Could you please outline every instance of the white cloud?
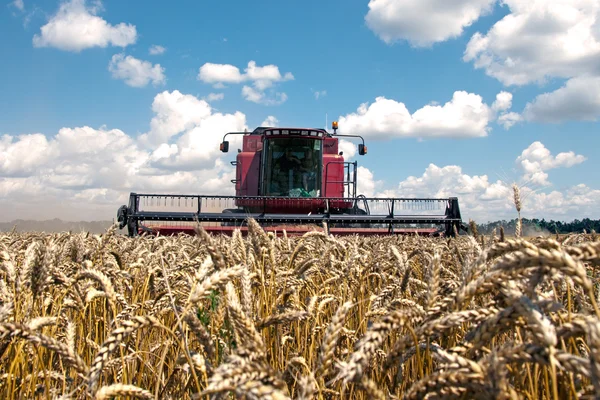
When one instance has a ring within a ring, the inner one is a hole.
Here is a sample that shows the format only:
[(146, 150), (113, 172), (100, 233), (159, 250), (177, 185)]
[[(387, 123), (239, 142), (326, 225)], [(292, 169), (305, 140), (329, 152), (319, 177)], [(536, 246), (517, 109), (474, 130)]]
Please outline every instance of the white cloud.
[(48, 193), (57, 193), (63, 190), (78, 190), (100, 188), (117, 188), (128, 184), (127, 175), (148, 158), (137, 149), (133, 139), (118, 129), (109, 130), (92, 128), (85, 126), (76, 128), (63, 128), (53, 137), (49, 139), (40, 134), (22, 135), (16, 138), (5, 136), (3, 140), (4, 146), (2, 153), (10, 155), (0, 169), (0, 180), (5, 188), (17, 191), (31, 183), (31, 191), (48, 189)]
[(517, 123), (523, 120), (522, 116), (518, 113), (514, 112), (507, 112), (509, 113), (504, 113), (498, 117), (498, 123), (504, 127), (505, 129), (509, 129)]
[[(231, 114), (215, 113), (208, 103), (193, 96), (176, 91), (171, 92), (165, 91), (155, 96), (152, 106), (155, 115), (150, 122), (150, 131), (140, 136), (138, 142), (149, 149), (155, 148), (151, 155), (150, 168), (165, 169), (192, 170), (196, 168), (206, 168), (214, 163), (220, 154), (219, 145), (224, 134), (231, 131), (243, 131), (246, 126), (245, 115), (239, 112)], [(241, 140), (238, 135), (230, 139), (231, 146), (237, 145)]]
[[(229, 181), (235, 177), (235, 169), (226, 161), (232, 158), (217, 151), (224, 132), (243, 131), (246, 127), (245, 115), (239, 112), (228, 114), (215, 113), (208, 107), (199, 119), (196, 112), (204, 110), (203, 100), (177, 92), (163, 92), (156, 96), (153, 106), (155, 114), (154, 127), (165, 132), (181, 131), (181, 136), (167, 134), (162, 142), (147, 149), (140, 136), (133, 137), (118, 129), (82, 127), (62, 128), (52, 137), (38, 134), (0, 136), (0, 220), (12, 220), (16, 218), (61, 218), (69, 220), (86, 219), (105, 220), (115, 218), (118, 206), (126, 203), (130, 192), (148, 193), (233, 194), (233, 186)], [(394, 190), (384, 190), (384, 185), (370, 169), (358, 167), (358, 193), (370, 196), (425, 197), (458, 197), (464, 221), (473, 218), (478, 222), (516, 218), (509, 182), (489, 180), (488, 175), (468, 174), (458, 165), (438, 166), (431, 163), (421, 175), (408, 177), (400, 182)], [(595, 215), (600, 205), (600, 191), (580, 183), (563, 190), (532, 191), (527, 186), (523, 188), (523, 217), (568, 220)], [(557, 168), (566, 168), (581, 163), (586, 158), (571, 152), (563, 152), (553, 155), (542, 143), (534, 142), (515, 159), (524, 172), (519, 181), (537, 185), (548, 178), (547, 171)], [(239, 137), (232, 137), (232, 145), (239, 145)], [(171, 129), (169, 122), (177, 126)]]
[[(85, 218), (105, 220), (115, 218), (118, 205), (125, 204), (130, 191), (166, 193), (233, 194), (233, 186), (229, 181), (235, 177), (235, 169), (223, 160), (231, 157), (220, 153), (218, 144), (227, 131), (243, 131), (246, 127), (245, 115), (239, 112), (231, 114), (214, 113), (203, 100), (176, 92), (164, 92), (157, 95), (153, 104), (155, 115), (151, 123), (153, 138), (163, 140), (152, 146), (147, 147), (148, 134), (132, 137), (118, 129), (92, 128), (87, 126), (61, 129), (52, 137), (36, 134), (16, 136), (5, 135), (0, 138), (0, 192), (4, 194), (0, 200), (0, 220), (11, 220), (15, 218), (61, 218), (69, 220)], [(239, 144), (238, 136), (231, 139), (232, 145)], [(174, 137), (173, 131), (182, 132), (180, 136)]]
[(17, 176), (30, 174), (56, 155), (56, 149), (47, 139), (43, 134), (31, 134), (29, 135), (23, 135), (16, 137), (8, 135), (3, 135), (0, 139), (0, 175), (5, 176)]
[(497, 123), (503, 126), (507, 130), (522, 120), (522, 116), (515, 112), (507, 112), (512, 106), (512, 102), (513, 96), (510, 92), (502, 91), (497, 95), (495, 100), (491, 108), (494, 113), (499, 114), (497, 117)]
[[(474, 219), (477, 223), (516, 218), (517, 214), (513, 203), (511, 182), (495, 181), (490, 181), (487, 175), (471, 175), (465, 174), (460, 166), (452, 165), (441, 167), (431, 163), (420, 177), (411, 176), (399, 183), (397, 189), (383, 193), (375, 193), (376, 197), (382, 194), (387, 196), (435, 198), (458, 197), (463, 221)], [(578, 218), (588, 217), (596, 214), (600, 203), (600, 190), (592, 189), (582, 184), (573, 186), (562, 191), (554, 190), (545, 192), (532, 190), (529, 186), (532, 182), (524, 177), (520, 180), (528, 182), (520, 188), (523, 202), (521, 215), (525, 218), (535, 218), (556, 219), (569, 221)], [(439, 214), (444, 214), (442, 209)]]
[(502, 0), (509, 7), (510, 13), (497, 22), (486, 34), (478, 33), (473, 35), (464, 53), (464, 61), (473, 61), (475, 68), (484, 69), (488, 75), (496, 78), (506, 85), (522, 85), (534, 82), (543, 83), (550, 78), (571, 78), (587, 74), (598, 74), (597, 66), (600, 61), (600, 33), (598, 22), (600, 15), (600, 3), (596, 0)]
[(119, 54), (114, 54), (109, 63), (108, 69), (111, 73), (113, 78), (124, 80), (127, 85), (134, 87), (142, 87), (147, 86), (151, 81), (154, 86), (163, 85), (167, 82), (164, 73), (164, 68), (157, 64), (153, 65), (150, 62), (137, 59), (129, 55)]
[(323, 91), (315, 91), (314, 93), (315, 99), (319, 100), (318, 99), (327, 95), (327, 91), (325, 90), (321, 90)]
[(295, 79), (289, 71), (282, 76), (277, 66), (273, 65), (267, 65), (263, 67), (258, 67), (254, 61), (250, 61), (246, 70), (246, 75), (247, 79), (253, 81), (257, 90), (264, 90), (272, 86), (276, 82), (288, 81)]
[[(479, 176), (470, 176), (462, 173), (461, 167), (455, 165), (442, 167), (439, 167), (434, 164), (430, 164), (421, 177), (409, 177), (399, 184), (398, 190), (406, 197), (445, 197), (469, 194), (487, 188), (489, 184), (487, 175)], [(429, 195), (425, 195), (428, 191)]]
[(578, 77), (568, 80), (564, 86), (550, 93), (545, 93), (537, 96), (534, 101), (527, 104), (523, 113), (525, 118), (529, 121), (556, 123), (568, 120), (597, 121), (600, 116), (600, 76), (595, 77), (586, 76), (582, 77)]
[(497, 79), (506, 85), (524, 85), (534, 83), (542, 85), (557, 79), (567, 81), (562, 87), (554, 91), (541, 94), (527, 104), (520, 116), (514, 113), (500, 118), (506, 128), (521, 120), (548, 123), (557, 123), (570, 120), (596, 121), (600, 115), (600, 71), (597, 67), (600, 63), (600, 2), (596, 0), (504, 0), (510, 11), (486, 33), (475, 33), (465, 49), (463, 60), (472, 62), (476, 68), (485, 70), (486, 74)]
[[(490, 182), (487, 175), (472, 175), (465, 174), (460, 166), (452, 165), (440, 167), (431, 163), (420, 177), (410, 176), (399, 183), (394, 193), (397, 197), (412, 198), (439, 198), (458, 197), (463, 220), (468, 222), (468, 218), (473, 218), (482, 223), (488, 216), (492, 219), (501, 219), (510, 213), (511, 208), (510, 199), (510, 187), (500, 181)], [(443, 216), (444, 209), (438, 212)]]
[(481, 96), (463, 91), (456, 91), (453, 96), (452, 100), (442, 106), (436, 105), (428, 105), (411, 114), (403, 103), (383, 97), (377, 97), (374, 103), (370, 105), (364, 103), (355, 112), (339, 118), (340, 133), (351, 132), (379, 139), (390, 139), (396, 137), (452, 137), (456, 138), (479, 137), (487, 136), (489, 129), (488, 125), (493, 118), (493, 112), (483, 101)]
[(224, 98), (224, 93), (209, 93), (205, 98), (205, 100), (210, 102), (223, 100)]
[[(400, 181), (394, 189), (385, 189), (382, 181), (377, 180), (374, 173), (366, 168), (358, 167), (358, 193), (373, 197), (432, 198), (458, 197), (463, 220), (474, 219), (480, 223), (505, 219), (514, 219), (517, 215), (513, 201), (512, 182), (490, 179), (487, 174), (468, 174), (458, 165), (439, 166), (431, 163), (420, 176), (410, 176)], [(527, 218), (540, 218), (566, 220), (579, 219), (596, 215), (600, 204), (600, 190), (594, 189), (582, 184), (577, 184), (562, 190), (549, 190), (548, 174), (544, 172), (557, 168), (567, 168), (585, 161), (585, 157), (569, 152), (562, 152), (554, 156), (539, 142), (535, 142), (521, 153), (516, 161), (523, 173), (515, 181), (521, 188), (523, 202), (522, 217)], [(443, 216), (444, 209), (438, 211)]]
[(557, 168), (568, 168), (586, 161), (586, 157), (582, 155), (576, 155), (573, 151), (567, 152), (562, 152), (554, 156), (551, 153), (541, 142), (536, 141), (523, 151), (516, 161), (524, 172), (524, 179), (538, 185), (549, 185), (548, 176), (545, 171)]
[(279, 105), (283, 103), (287, 100), (287, 93), (277, 92), (271, 97), (267, 97), (266, 93), (249, 86), (243, 86), (242, 91), (242, 95), (245, 100), (259, 104), (270, 105)]
[(165, 47), (158, 45), (152, 45), (149, 49), (149, 54), (152, 55), (161, 55), (165, 53), (166, 49)]
[(505, 111), (511, 108), (512, 104), (512, 98), (513, 98), (512, 94), (508, 92), (502, 91), (496, 96), (496, 100), (495, 101), (492, 105), (492, 109), (495, 111)]
[(293, 74), (289, 72), (282, 75), (276, 65), (257, 66), (255, 61), (250, 61), (243, 75), (238, 67), (228, 64), (222, 64), (206, 63), (200, 67), (197, 79), (207, 83), (212, 84), (216, 88), (223, 88), (227, 84), (237, 84), (245, 82), (251, 82), (253, 86), (244, 85), (242, 89), (242, 97), (248, 101), (268, 105), (274, 105), (281, 104), (287, 100), (287, 94), (271, 91), (271, 96), (267, 95), (266, 90), (271, 88), (277, 83), (295, 79)]
[(264, 93), (261, 92), (249, 86), (244, 86), (242, 89), (242, 96), (248, 101), (254, 102), (256, 103), (260, 103), (265, 100), (264, 99)]
[[(201, 169), (208, 169), (215, 166), (216, 159), (222, 155), (219, 150), (219, 146), (225, 133), (230, 132), (238, 132), (243, 131), (246, 126), (245, 115), (239, 112), (232, 114), (228, 114), (214, 113), (202, 119), (198, 125), (187, 131), (178, 139), (167, 154), (161, 154), (153, 153), (153, 161), (150, 166), (162, 169), (167, 169), (177, 171), (187, 170), (191, 171)], [(234, 136), (228, 139), (232, 147), (241, 143), (240, 136)]]
[(260, 126), (267, 127), (275, 127), (279, 126), (279, 120), (274, 116), (270, 115), (262, 122)]
[(152, 104), (152, 109), (155, 114), (150, 123), (150, 131), (140, 136), (140, 142), (150, 146), (159, 145), (168, 141), (171, 137), (188, 130), (200, 124), (202, 120), (208, 117), (212, 114), (212, 109), (208, 103), (191, 95), (183, 94), (176, 90), (172, 92), (165, 91), (156, 95)]
[(384, 42), (389, 43), (401, 40), (406, 40), (414, 46), (422, 47), (429, 46), (437, 42), (442, 42), (460, 36), (465, 28), (471, 25), (482, 15), (491, 11), (496, 0), (430, 0), (426, 1), (414, 0), (370, 0), (368, 5), (369, 10), (365, 18), (368, 27), (376, 33)]
[(343, 152), (343, 156), (346, 161), (351, 160), (355, 156), (357, 149), (357, 148), (356, 144), (344, 139), (339, 139), (338, 146), (338, 150), (342, 152)]
[(24, 11), (24, 6), (25, 8), (24, 1), (25, 0), (14, 0), (11, 4), (16, 8), (20, 10), (20, 11)]
[(372, 197), (376, 196), (376, 192), (382, 187), (383, 183), (382, 181), (376, 181), (374, 178), (374, 174), (367, 168), (360, 165), (357, 169), (357, 195), (361, 194), (367, 197)]
[(34, 35), (32, 44), (36, 47), (53, 47), (63, 50), (77, 52), (87, 48), (112, 46), (125, 47), (136, 42), (137, 38), (137, 31), (134, 25), (122, 23), (112, 25), (96, 15), (101, 4), (99, 0), (94, 2), (94, 5), (90, 7), (86, 6), (85, 0), (72, 0), (61, 4), (58, 11), (49, 21), (46, 25), (42, 26), (39, 34)]
[(199, 70), (198, 79), (206, 83), (221, 84), (241, 83), (246, 79), (240, 72), (238, 68), (232, 65), (226, 64), (205, 63), (205, 64), (201, 66)]

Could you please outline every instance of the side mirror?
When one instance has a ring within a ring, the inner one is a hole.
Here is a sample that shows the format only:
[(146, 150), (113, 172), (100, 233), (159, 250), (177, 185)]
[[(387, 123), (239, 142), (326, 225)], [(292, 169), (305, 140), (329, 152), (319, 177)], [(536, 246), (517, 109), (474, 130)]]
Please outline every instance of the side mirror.
[(229, 142), (227, 141), (223, 141), (220, 145), (220, 151), (227, 153), (229, 149)]
[(363, 155), (367, 154), (367, 146), (366, 146), (363, 144), (359, 144), (358, 147), (359, 155)]

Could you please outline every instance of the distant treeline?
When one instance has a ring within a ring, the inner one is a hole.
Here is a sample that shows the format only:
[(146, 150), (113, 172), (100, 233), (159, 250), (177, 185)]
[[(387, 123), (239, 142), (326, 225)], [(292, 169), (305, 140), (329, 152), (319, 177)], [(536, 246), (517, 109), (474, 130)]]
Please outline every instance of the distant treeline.
[[(590, 232), (593, 230), (600, 234), (600, 220), (594, 220), (587, 218), (581, 220), (576, 219), (571, 222), (566, 222), (541, 219), (528, 219), (522, 218), (523, 236), (532, 236), (542, 234), (553, 234), (557, 233), (561, 234)], [(517, 219), (508, 221), (504, 220), (491, 222), (483, 224), (477, 224), (477, 229), (480, 234), (491, 234), (494, 227), (499, 232), (501, 226), (504, 228), (505, 234), (514, 235)]]

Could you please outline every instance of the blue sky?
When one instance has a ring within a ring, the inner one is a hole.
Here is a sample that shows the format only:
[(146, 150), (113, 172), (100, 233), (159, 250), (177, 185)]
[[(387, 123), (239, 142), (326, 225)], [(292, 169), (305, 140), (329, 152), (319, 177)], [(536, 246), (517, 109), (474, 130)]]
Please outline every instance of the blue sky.
[[(510, 202), (510, 184), (517, 181), (527, 195), (523, 216), (564, 219), (599, 218), (600, 195), (597, 118), (600, 114), (600, 79), (597, 67), (600, 56), (599, 0), (458, 0), (450, 4), (443, 0), (415, 1), (407, 0), (264, 2), (126, 2), (106, 1), (6, 0), (0, 10), (0, 52), (6, 62), (0, 63), (0, 201), (6, 205), (0, 218), (79, 218), (69, 210), (95, 210), (83, 219), (110, 219), (130, 191), (174, 191), (190, 193), (230, 193), (231, 155), (221, 156), (217, 145), (224, 132), (245, 127), (251, 130), (269, 118), (281, 125), (321, 127), (337, 118), (341, 132), (363, 134), (370, 154), (359, 158), (362, 191), (368, 195), (421, 196), (458, 195), (465, 215), (480, 221), (514, 217)], [(152, 46), (161, 46), (164, 52), (150, 52)]]

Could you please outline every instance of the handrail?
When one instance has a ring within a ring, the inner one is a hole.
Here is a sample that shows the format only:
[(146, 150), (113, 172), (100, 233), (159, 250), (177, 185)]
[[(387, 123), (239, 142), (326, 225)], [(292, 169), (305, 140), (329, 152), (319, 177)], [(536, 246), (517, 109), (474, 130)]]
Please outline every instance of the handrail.
[[(356, 195), (356, 170), (357, 162), (341, 161), (329, 161), (325, 166), (325, 182), (324, 187), (325, 189), (323, 194), (326, 198), (327, 186), (328, 183), (343, 183), (343, 186), (348, 186), (348, 198), (354, 198)], [(344, 169), (348, 169), (347, 177), (349, 180), (350, 170), (350, 165), (354, 165), (354, 181), (347, 180), (349, 181), (328, 181), (328, 169), (330, 164), (340, 164), (344, 165)], [(352, 194), (350, 191), (350, 184), (353, 184), (353, 189)], [(344, 194), (345, 190), (342, 191)]]

